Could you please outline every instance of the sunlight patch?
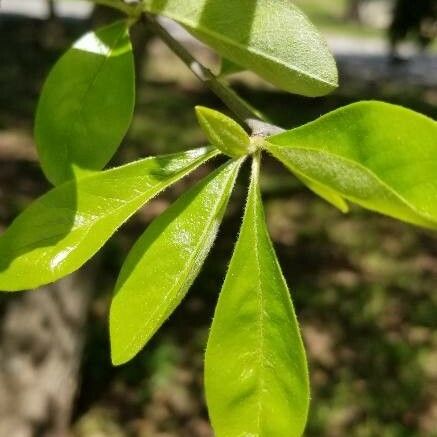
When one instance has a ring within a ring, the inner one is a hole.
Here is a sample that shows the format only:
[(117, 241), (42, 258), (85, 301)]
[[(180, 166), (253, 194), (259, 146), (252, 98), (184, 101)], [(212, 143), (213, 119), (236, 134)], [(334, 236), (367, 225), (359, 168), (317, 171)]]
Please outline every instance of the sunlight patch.
[(106, 44), (100, 39), (99, 39), (95, 33), (89, 33), (75, 43), (73, 47), (79, 50), (104, 56), (109, 56), (111, 53), (111, 47)]

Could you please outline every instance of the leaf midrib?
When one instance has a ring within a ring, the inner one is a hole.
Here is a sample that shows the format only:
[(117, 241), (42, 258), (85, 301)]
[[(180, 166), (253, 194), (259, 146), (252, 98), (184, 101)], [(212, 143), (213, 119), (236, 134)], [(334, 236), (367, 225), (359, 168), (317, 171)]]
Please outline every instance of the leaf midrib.
[[(70, 235), (74, 232), (80, 231), (88, 233), (91, 228), (101, 221), (111, 218), (123, 209), (128, 207), (134, 203), (139, 201), (140, 198), (147, 197), (147, 193), (143, 192), (113, 210), (107, 214), (102, 215), (95, 219), (92, 223), (80, 225), (72, 228), (68, 234), (63, 233), (59, 233), (52, 236), (43, 238), (43, 239), (32, 242), (19, 247), (15, 250), (20, 250), (28, 248), (34, 245), (63, 235), (65, 236)], [(192, 166), (200, 165), (219, 153), (213, 150), (211, 153), (204, 156), (204, 161), (197, 163), (193, 163), (183, 176), (193, 170)], [(171, 178), (171, 180), (158, 190), (155, 195), (149, 198), (148, 200), (152, 199), (156, 196), (163, 190), (174, 182), (180, 177), (180, 173)], [(76, 247), (79, 246), (87, 234), (78, 240)], [(137, 209), (130, 214), (125, 220), (127, 220), (142, 206), (140, 205)], [(76, 212), (75, 210), (68, 208), (69, 211)], [(114, 232), (119, 228), (117, 227)], [(149, 191), (153, 189), (149, 189)]]
[(258, 196), (258, 187), (253, 186), (254, 191), (253, 196), (253, 232), (255, 244), (255, 256), (257, 269), (258, 287), (259, 292), (257, 292), (260, 312), (258, 323), (259, 341), (259, 353), (258, 351), (260, 370), (260, 376), (258, 381), (257, 406), (258, 413), (257, 422), (257, 428), (260, 433), (262, 429), (263, 406), (264, 380), (265, 367), (264, 365), (265, 345), (264, 322), (264, 302), (263, 289), (261, 277), (261, 270), (258, 251), (259, 247), (257, 210)]
[[(66, 161), (68, 161), (71, 155), (71, 140), (79, 122), (79, 117), (83, 117), (83, 109), (86, 101), (91, 90), (95, 84), (99, 75), (100, 75), (106, 64), (111, 57), (115, 47), (116, 47), (124, 35), (127, 28), (123, 27), (113, 43), (110, 48), (106, 56), (103, 56), (103, 58), (97, 67), (94, 74), (92, 79), (89, 84), (84, 91), (79, 101), (80, 101), (79, 107), (71, 113), (78, 113), (78, 117), (74, 117), (74, 122), (72, 123), (68, 133), (67, 138), (64, 144), (65, 156)], [(72, 49), (74, 50), (74, 45)], [(86, 125), (83, 123), (84, 127)]]
[[(310, 72), (303, 70), (292, 63), (288, 64), (273, 56), (255, 49), (249, 46), (245, 46), (217, 32), (211, 30), (200, 25), (196, 27), (196, 23), (187, 19), (182, 19), (171, 13), (164, 12), (165, 16), (173, 20), (181, 23), (195, 32), (204, 33), (210, 37), (214, 37), (227, 43), (243, 51), (249, 49), (249, 51), (258, 57), (267, 59), (289, 70), (293, 70), (299, 74), (306, 76), (312, 79), (333, 87), (337, 86), (337, 82), (330, 82), (323, 78), (310, 73)], [(164, 11), (156, 11), (157, 14), (162, 13)]]
[[(194, 250), (187, 263), (185, 264), (186, 268), (182, 270), (178, 278), (183, 278), (183, 281), (174, 281), (174, 284), (166, 294), (162, 300), (165, 301), (169, 295), (174, 294), (173, 292), (177, 287), (178, 283), (186, 284), (193, 261), (197, 258), (200, 252), (199, 248), (201, 248), (204, 244), (206, 237), (209, 233), (208, 231), (216, 217), (220, 208), (216, 206), (223, 203), (223, 197), (220, 197), (215, 204), (214, 212), (207, 221), (207, 225), (199, 240), (199, 241)], [(148, 318), (145, 323), (143, 330), (149, 330), (150, 325), (150, 321), (155, 321), (154, 317), (157, 313), (161, 318), (166, 309), (162, 310), (162, 305), (158, 305), (153, 312)], [(122, 350), (124, 355), (142, 336), (140, 331), (138, 331)], [(175, 301), (180, 294), (179, 292), (170, 299), (169, 303), (166, 307), (168, 308), (172, 306)], [(230, 177), (226, 188), (225, 193), (236, 178)], [(236, 168), (233, 172), (238, 170)], [(179, 288), (182, 290), (183, 286)]]
[[(405, 206), (421, 218), (437, 225), (437, 220), (425, 213), (416, 209), (409, 201), (404, 198), (371, 170), (365, 167), (361, 164), (346, 157), (324, 150), (309, 147), (289, 146), (284, 146), (271, 143), (267, 143), (274, 148), (283, 149), (286, 151), (287, 149), (296, 150), (302, 150), (328, 156), (345, 162), (352, 166), (358, 167), (362, 171), (374, 178), (377, 182), (395, 197)], [(327, 186), (325, 184), (304, 173), (294, 165), (290, 165), (295, 172), (309, 179), (326, 187)], [(351, 195), (339, 192), (342, 196), (358, 203), (364, 200)], [(265, 149), (274, 155), (268, 145)]]

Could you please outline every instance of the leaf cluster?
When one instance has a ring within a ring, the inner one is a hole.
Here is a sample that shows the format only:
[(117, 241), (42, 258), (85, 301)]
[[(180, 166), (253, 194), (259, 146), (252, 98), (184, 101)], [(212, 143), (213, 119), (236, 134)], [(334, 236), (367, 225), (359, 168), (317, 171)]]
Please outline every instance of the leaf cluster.
[[(207, 146), (176, 154), (146, 158), (115, 168), (102, 170), (114, 154), (129, 127), (135, 102), (133, 56), (129, 34), (131, 17), (85, 35), (68, 50), (51, 71), (42, 92), (36, 116), (35, 133), (42, 169), (54, 187), (20, 214), (0, 238), (0, 290), (13, 291), (35, 288), (70, 274), (85, 264), (134, 213), (165, 189), (221, 153), (229, 159), (186, 192), (149, 225), (128, 254), (118, 277), (110, 311), (111, 360), (118, 365), (134, 358), (184, 298), (213, 245), (240, 170), (246, 160), (251, 160), (252, 171), (241, 229), (218, 302), (206, 350), (205, 374), (206, 392), (211, 419), (217, 436), (298, 436), (303, 433), (309, 408), (309, 381), (305, 352), (291, 298), (266, 227), (259, 182), (262, 153), (269, 153), (287, 167), (307, 188), (346, 213), (350, 203), (426, 228), (437, 229), (437, 122), (404, 108), (380, 102), (360, 102), (332, 112), (308, 124), (276, 135), (254, 136), (230, 117), (209, 108), (197, 107), (195, 112), (207, 138)], [(282, 89), (308, 96), (324, 95), (337, 87), (337, 69), (324, 41), (303, 13), (287, 1), (266, 0), (230, 2), (219, 0), (145, 0), (140, 6), (123, 10), (158, 14), (176, 20), (223, 57), (223, 73), (248, 68)]]

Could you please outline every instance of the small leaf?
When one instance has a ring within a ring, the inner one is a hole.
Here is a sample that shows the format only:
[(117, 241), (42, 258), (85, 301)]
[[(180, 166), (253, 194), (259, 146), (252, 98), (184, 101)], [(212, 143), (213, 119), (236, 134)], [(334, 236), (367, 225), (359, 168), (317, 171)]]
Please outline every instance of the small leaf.
[(211, 149), (199, 149), (188, 152), (145, 159), (123, 166), (60, 185), (38, 199), (23, 212), (0, 238), (0, 290), (13, 291), (34, 288), (54, 281), (76, 270), (92, 257), (119, 227), (135, 212), (149, 200), (161, 191), (187, 174), (219, 152)]
[(240, 233), (217, 306), (207, 347), (205, 369), (206, 393), (211, 420), (217, 437), (257, 436), (262, 437), (278, 436), (297, 437), (301, 436), (305, 426), (309, 404), (309, 386), (306, 359), (298, 325), (288, 290), (267, 232), (258, 181), (259, 162), (255, 159), (245, 214)]
[(249, 135), (245, 131), (239, 124), (232, 119), (217, 111), (201, 106), (196, 106), (196, 114), (200, 125), (204, 131), (210, 143), (217, 147), (224, 153), (231, 157), (240, 157), (252, 152), (252, 147)]
[(210, 46), (222, 56), (246, 69), (251, 70), (276, 86), (287, 91), (308, 96), (317, 96), (324, 95), (334, 90), (338, 84), (337, 70), (335, 61), (329, 51), (326, 43), (317, 30), (300, 10), (289, 1), (255, 0), (240, 0), (236, 1), (222, 0), (144, 0), (145, 10), (166, 16), (179, 22), (196, 37)]
[(146, 231), (134, 246), (121, 270), (110, 312), (110, 333), (113, 364), (124, 364), (137, 354), (180, 303), (197, 275), (214, 241), (242, 161), (231, 161), (203, 180), (180, 198), (148, 227)]
[(397, 106), (380, 102), (359, 102), (332, 112), (311, 123), (290, 131), (268, 138), (264, 147), (292, 171), (343, 199), (348, 200), (364, 207), (410, 223), (429, 228), (437, 228), (437, 123), (431, 119), (413, 111)]
[(129, 38), (127, 22), (122, 21), (86, 34), (75, 43), (72, 48), (65, 53), (52, 70), (44, 86), (38, 105), (35, 124), (35, 133), (39, 156), (44, 173), (54, 185), (104, 167), (115, 153), (131, 122), (135, 97), (134, 69), (132, 47)]

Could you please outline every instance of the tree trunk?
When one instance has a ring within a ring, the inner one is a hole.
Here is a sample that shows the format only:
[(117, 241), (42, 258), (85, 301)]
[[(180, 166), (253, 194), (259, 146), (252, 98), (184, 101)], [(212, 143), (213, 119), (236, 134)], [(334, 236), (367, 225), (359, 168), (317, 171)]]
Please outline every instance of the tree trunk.
[[(0, 437), (62, 437), (68, 435), (78, 384), (87, 317), (97, 268), (91, 267), (76, 273), (52, 285), (34, 291), (0, 295)], [(141, 79), (143, 69), (147, 60), (147, 48), (151, 35), (139, 25), (132, 29), (137, 75), (137, 81)], [(94, 25), (112, 21), (117, 18), (117, 14), (107, 8), (96, 7), (92, 20)], [(54, 34), (51, 27), (52, 20), (47, 28), (50, 35)]]
[(49, 17), (48, 17), (50, 21), (52, 21), (56, 20), (57, 16), (56, 14), (56, 10), (54, 2), (54, 0), (47, 0), (48, 2)]
[(86, 321), (91, 294), (93, 274), (88, 269), (70, 276), (54, 284), (40, 289), (6, 297), (6, 306), (0, 327), (0, 436), (22, 437), (43, 436), (61, 437), (68, 434), (72, 410), (77, 388)]
[(65, 43), (65, 26), (63, 21), (57, 14), (54, 0), (47, 0), (48, 10), (48, 14), (44, 29), (42, 36), (43, 46), (45, 47), (57, 49), (64, 47)]
[(360, 16), (360, 9), (362, 1), (363, 0), (349, 0), (347, 4), (347, 8), (345, 14), (345, 19), (350, 21), (354, 21), (359, 23), (361, 21)]

